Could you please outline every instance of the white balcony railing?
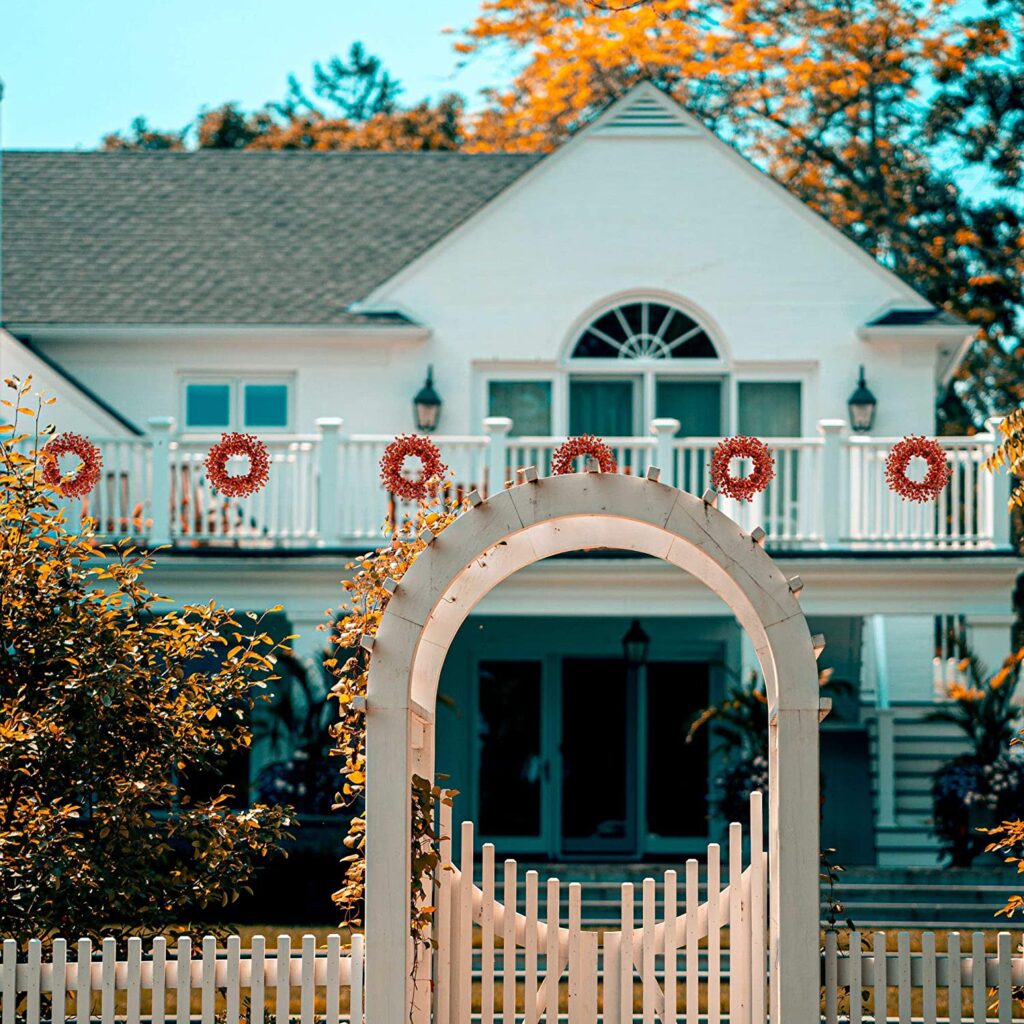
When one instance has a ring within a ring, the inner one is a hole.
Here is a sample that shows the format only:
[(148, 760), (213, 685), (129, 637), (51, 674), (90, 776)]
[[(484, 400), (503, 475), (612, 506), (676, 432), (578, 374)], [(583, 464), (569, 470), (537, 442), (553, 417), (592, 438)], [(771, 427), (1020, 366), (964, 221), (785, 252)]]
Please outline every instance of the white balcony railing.
[[(399, 521), (413, 511), (383, 490), (377, 464), (392, 435), (346, 435), (339, 419), (321, 419), (314, 434), (265, 437), (272, 459), (270, 479), (263, 491), (248, 499), (229, 499), (212, 491), (202, 462), (216, 435), (175, 434), (170, 419), (152, 419), (148, 436), (134, 439), (96, 439), (104, 456), (103, 479), (85, 501), (67, 503), (72, 521), (84, 513), (97, 519), (101, 533), (180, 547), (227, 546), (260, 549), (287, 547), (369, 547), (381, 540), (386, 521)], [(849, 435), (842, 421), (821, 421), (816, 438), (766, 438), (776, 460), (776, 476), (766, 491), (747, 504), (720, 498), (719, 507), (748, 530), (761, 524), (773, 547), (830, 550), (997, 550), (1009, 548), (1008, 477), (987, 472), (982, 464), (995, 445), (993, 434), (941, 439), (954, 470), (950, 484), (938, 502), (919, 505), (904, 502), (886, 487), (883, 462), (896, 439)], [(490, 417), (479, 435), (436, 437), (459, 495), (475, 488), (486, 494), (514, 479), (518, 469), (535, 466), (545, 474), (561, 437), (511, 437), (511, 420)], [(677, 438), (675, 420), (654, 420), (648, 437), (608, 438), (623, 473), (644, 474), (651, 465), (660, 466), (663, 481), (699, 495), (708, 485), (708, 469), (717, 437)]]

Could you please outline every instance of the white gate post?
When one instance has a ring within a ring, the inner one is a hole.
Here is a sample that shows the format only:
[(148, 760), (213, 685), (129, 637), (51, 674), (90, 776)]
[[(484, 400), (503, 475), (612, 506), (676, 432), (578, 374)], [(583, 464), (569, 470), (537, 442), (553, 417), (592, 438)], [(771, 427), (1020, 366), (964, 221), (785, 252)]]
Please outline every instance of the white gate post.
[(318, 503), (317, 530), (321, 543), (329, 547), (340, 544), (339, 470), (339, 442), (343, 419), (335, 417), (325, 417), (315, 420), (319, 432)]
[(660, 479), (661, 483), (671, 486), (676, 486), (676, 477), (675, 452), (673, 441), (681, 426), (680, 420), (672, 418), (656, 418), (651, 421), (650, 430), (656, 437), (655, 463), (661, 472)]
[(171, 544), (170, 523), (171, 519), (170, 436), (175, 424), (174, 417), (150, 417), (147, 421), (152, 444), (151, 509), (152, 524), (149, 539), (149, 547), (155, 547)]
[(483, 421), (484, 432), (489, 435), (489, 443), (487, 453), (487, 496), (498, 493), (503, 489), (506, 478), (507, 464), (507, 439), (514, 423), (509, 417), (486, 417)]
[(769, 778), (769, 869), (770, 1020), (787, 1024), (812, 1024), (820, 1020), (819, 905), (820, 844), (819, 829), (819, 710), (779, 708), (769, 726), (769, 763), (775, 774)]

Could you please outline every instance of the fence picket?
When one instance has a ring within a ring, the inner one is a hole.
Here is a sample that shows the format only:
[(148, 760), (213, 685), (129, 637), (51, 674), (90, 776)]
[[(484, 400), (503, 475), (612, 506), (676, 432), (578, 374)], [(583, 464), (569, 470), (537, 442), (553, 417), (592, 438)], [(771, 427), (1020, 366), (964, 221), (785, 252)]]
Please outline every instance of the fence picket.
[(766, 1019), (766, 968), (765, 945), (766, 917), (765, 894), (763, 794), (758, 791), (750, 794), (750, 833), (749, 838), (750, 860), (750, 895), (749, 908), (750, 930), (750, 1024), (759, 1024)]
[(215, 1024), (216, 974), (217, 942), (215, 936), (204, 936), (202, 942), (201, 979), (201, 1024)]
[(126, 1024), (139, 1024), (141, 1017), (141, 997), (142, 981), (141, 974), (142, 942), (141, 938), (133, 936), (128, 939), (127, 948), (126, 997)]
[[(76, 1020), (85, 1021), (89, 1019), (91, 1012), (91, 972), (92, 944), (90, 939), (80, 939), (77, 944), (76, 955)], [(12, 1013), (11, 1022), (13, 1022), (13, 1011), (14, 1001), (11, 1000)], [(5, 1018), (4, 1024), (9, 1024)]]
[(721, 881), (721, 852), (719, 844), (711, 844), (708, 848), (707, 873), (707, 905), (708, 935), (707, 946), (708, 968), (707, 1005), (708, 1024), (720, 1024), (721, 1016), (721, 910), (720, 903)]
[(663, 912), (664, 918), (664, 971), (663, 976), (664, 998), (664, 1009), (663, 1024), (676, 1024), (678, 1003), (677, 982), (678, 948), (677, 923), (677, 873), (669, 869), (664, 876)]
[(699, 891), (698, 862), (691, 858), (686, 863), (685, 893), (686, 923), (685, 958), (686, 1024), (698, 1024), (699, 1008), (699, 953), (698, 920)]
[(581, 887), (579, 883), (570, 883), (569, 890), (568, 925), (569, 935), (568, 939), (569, 949), (569, 983), (568, 1002), (569, 1024), (593, 1024), (586, 1017), (586, 1008), (585, 981), (583, 977), (584, 966), (581, 936)]
[(960, 936), (958, 932), (950, 932), (947, 939), (947, 960), (948, 1014), (949, 1024), (961, 1024), (962, 1010), (962, 969)]
[(315, 937), (310, 934), (305, 934), (302, 939), (300, 990), (300, 1024), (314, 1024), (315, 990)]
[(898, 997), (898, 1011), (900, 1024), (911, 1024), (911, 980), (910, 937), (908, 932), (899, 932), (897, 936), (897, 975)]
[(101, 949), (101, 1024), (114, 1024), (115, 1012), (116, 980), (115, 974), (117, 953), (116, 940), (110, 936), (102, 940)]
[(290, 979), (291, 955), (291, 936), (281, 934), (278, 938), (276, 953), (276, 968), (275, 973), (276, 995), (275, 993), (277, 1022), (284, 1022), (289, 1020), (291, 989)]
[(473, 946), (473, 924), (472, 905), (474, 878), (474, 827), (471, 820), (462, 822), (460, 841), (460, 874), (457, 903), (457, 928), (458, 942), (454, 946), (452, 1013), (455, 1021), (467, 1020), (470, 1016), (472, 995), (471, 988)]
[(2, 1024), (14, 1024), (17, 1001), (17, 942), (12, 939), (4, 939), (3, 944), (3, 963), (0, 975), (0, 996), (2, 996)]
[(887, 1020), (887, 976), (886, 937), (885, 933), (879, 931), (874, 934), (873, 947), (873, 1013), (875, 1024), (884, 1024)]
[[(190, 1024), (191, 1016), (191, 939), (186, 936), (180, 938), (176, 944), (175, 977), (175, 1006), (176, 1024)], [(262, 1024), (262, 1016), (259, 1023)]]
[(620, 972), (619, 992), (620, 1006), (620, 1024), (631, 1024), (633, 1017), (633, 942), (634, 920), (634, 888), (632, 883), (623, 883), (621, 887), (621, 939), (619, 964)]
[(985, 947), (984, 934), (976, 931), (972, 936), (972, 959), (971, 968), (972, 990), (972, 1010), (975, 1024), (985, 1024), (987, 1016), (987, 995)]
[(546, 1016), (547, 1024), (557, 1024), (559, 1009), (560, 955), (560, 881), (556, 878), (549, 878), (547, 883), (546, 906), (547, 928), (545, 962)]
[(365, 937), (361, 934), (352, 935), (351, 948), (350, 975), (350, 1024), (363, 1024), (364, 988)]
[(837, 1024), (838, 1019), (837, 1004), (838, 992), (837, 933), (833, 930), (828, 930), (825, 935), (824, 961), (825, 997), (825, 1017), (827, 1024)]
[(743, 846), (742, 827), (737, 823), (731, 823), (729, 829), (730, 936), (729, 981), (730, 1024), (750, 1024), (748, 997), (749, 977), (749, 936), (746, 929), (746, 917), (744, 901)]
[(340, 977), (341, 957), (341, 942), (340, 935), (333, 933), (328, 936), (326, 949), (327, 957), (325, 981), (325, 1019), (324, 1024), (339, 1024), (340, 1018), (340, 997), (341, 981)]
[(849, 1024), (861, 1024), (863, 995), (862, 958), (861, 937), (859, 932), (855, 930), (850, 932), (848, 942), (849, 976)]
[(620, 1024), (620, 1015), (621, 1009), (619, 993), (619, 987), (621, 975), (620, 965), (621, 943), (621, 934), (610, 931), (603, 936), (603, 960), (602, 993), (603, 1024)]
[(451, 977), (452, 875), (451, 867), (453, 859), (450, 803), (440, 800), (437, 812), (439, 820), (438, 833), (439, 864), (436, 874), (436, 884), (437, 928), (439, 936), (439, 944), (435, 959), (435, 976), (436, 1016), (438, 1024), (451, 1024)]
[(643, 1024), (654, 1024), (655, 1010), (655, 1002), (654, 995), (656, 983), (654, 931), (655, 925), (655, 880), (648, 876), (642, 883), (641, 934), (641, 971)]
[(240, 965), (241, 949), (240, 936), (232, 935), (227, 938), (226, 963), (225, 1014), (226, 1024), (238, 1024), (240, 1017)]
[(40, 1024), (42, 943), (40, 939), (31, 939), (28, 944), (27, 967), (27, 980), (24, 988), (26, 997), (25, 1006), (25, 1018), (26, 1024)]
[(52, 1024), (64, 1024), (67, 1014), (67, 941), (62, 938), (54, 938), (52, 946), (51, 1019)]
[(997, 958), (996, 962), (997, 980), (998, 1016), (999, 1024), (1010, 1024), (1013, 1010), (1011, 975), (1011, 937), (1009, 932), (999, 932), (997, 938)]
[(250, 955), (250, 1024), (263, 1024), (265, 1009), (265, 937), (257, 934), (253, 937)]
[(517, 903), (517, 864), (515, 860), (506, 859), (504, 866), (503, 895), (504, 913), (503, 917), (502, 980), (502, 1024), (515, 1024), (516, 992), (516, 958), (515, 919)]
[(927, 930), (922, 935), (922, 988), (923, 992), (922, 1007), (923, 1024), (936, 1024), (937, 1018), (937, 982), (935, 933)]
[(482, 847), (482, 872), (481, 877), (482, 897), (481, 920), (481, 1024), (494, 1024), (494, 966), (495, 962), (494, 925), (495, 874), (494, 869), (495, 849), (493, 844), (488, 843)]
[(525, 908), (526, 930), (524, 946), (524, 1024), (537, 1024), (538, 964), (537, 934), (538, 912), (538, 874), (534, 869), (525, 874)]

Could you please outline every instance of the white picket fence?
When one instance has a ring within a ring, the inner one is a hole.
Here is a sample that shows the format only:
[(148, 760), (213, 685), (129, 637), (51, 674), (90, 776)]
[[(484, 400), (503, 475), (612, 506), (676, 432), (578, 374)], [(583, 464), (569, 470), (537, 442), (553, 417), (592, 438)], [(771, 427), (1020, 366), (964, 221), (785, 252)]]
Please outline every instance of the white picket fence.
[[(473, 824), (464, 822), (457, 858), (443, 839), (442, 866), (436, 878), (437, 948), (434, 960), (434, 1024), (464, 1024), (479, 1011), (480, 1024), (492, 1024), (498, 1015), (504, 1024), (557, 1024), (564, 1002), (570, 1024), (594, 1024), (599, 1015), (606, 1024), (630, 1024), (638, 1007), (644, 1024), (676, 1024), (681, 1010), (687, 1023), (763, 1024), (767, 1014), (767, 858), (763, 846), (763, 814), (761, 794), (752, 794), (749, 851), (745, 859), (743, 831), (738, 824), (730, 825), (728, 851), (729, 886), (722, 888), (720, 847), (709, 844), (706, 863), (707, 899), (699, 902), (699, 863), (689, 859), (681, 892), (675, 871), (664, 873), (661, 921), (657, 912), (655, 879), (645, 879), (640, 889), (640, 925), (635, 924), (636, 895), (633, 883), (622, 884), (620, 928), (599, 933), (582, 928), (580, 884), (568, 885), (568, 921), (561, 921), (562, 883), (553, 877), (546, 882), (546, 921), (538, 918), (538, 872), (526, 871), (521, 900), (518, 867), (514, 860), (505, 860), (499, 900), (492, 843), (481, 850), (481, 886), (474, 884), (475, 858)], [(450, 837), (450, 809), (441, 806), (440, 836)], [(479, 996), (473, 987), (474, 975), (479, 977)], [(722, 943), (722, 930), (728, 929), (728, 942)]]
[(102, 1024), (138, 1024), (142, 1021), (211, 1024), (265, 1023), (267, 1016), (282, 1022), (294, 1020), (302, 1024), (362, 1024), (364, 949), (362, 935), (353, 935), (350, 950), (342, 951), (341, 936), (332, 933), (321, 948), (313, 935), (303, 936), (300, 949), (293, 952), (290, 936), (279, 936), (275, 950), (267, 950), (265, 937), (254, 936), (250, 948), (243, 950), (238, 936), (229, 937), (222, 947), (214, 936), (206, 936), (197, 952), (186, 937), (170, 948), (164, 938), (155, 938), (145, 951), (141, 938), (128, 939), (126, 956), (119, 957), (115, 939), (103, 939), (98, 952), (89, 938), (76, 942), (72, 959), (68, 942), (60, 937), (47, 944), (31, 939), (24, 962), (19, 962), (17, 942), (5, 939), (0, 967), (0, 1023), (5, 1024), (62, 1024), (70, 1018), (81, 1024), (96, 1019)]
[(1015, 956), (1011, 933), (998, 932), (995, 953), (986, 952), (986, 934), (973, 932), (968, 950), (958, 932), (947, 932), (945, 952), (937, 952), (935, 932), (921, 932), (919, 951), (912, 951), (910, 932), (897, 932), (894, 952), (885, 932), (874, 932), (870, 937), (854, 931), (847, 934), (842, 944), (835, 932), (827, 932), (823, 959), (825, 1024), (876, 1022), (939, 1024), (985, 1024), (990, 1021), (1005, 1024), (1024, 1018), (1024, 1005), (1014, 998), (1014, 989), (1024, 984), (1024, 957)]

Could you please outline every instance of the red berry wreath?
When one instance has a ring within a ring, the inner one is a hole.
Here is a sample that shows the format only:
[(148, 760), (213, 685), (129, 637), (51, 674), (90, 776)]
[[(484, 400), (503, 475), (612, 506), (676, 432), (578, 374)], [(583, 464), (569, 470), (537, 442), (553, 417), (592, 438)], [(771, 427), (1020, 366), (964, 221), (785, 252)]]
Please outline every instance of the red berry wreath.
[[(893, 447), (886, 460), (885, 476), (890, 489), (905, 500), (924, 502), (936, 499), (951, 478), (951, 469), (948, 463), (946, 453), (936, 441), (921, 436), (911, 435), (904, 438)], [(905, 473), (912, 458), (923, 458), (929, 467), (923, 481), (911, 481)]]
[[(66, 432), (57, 436), (47, 443), (42, 450), (42, 475), (44, 482), (57, 488), (62, 496), (72, 498), (81, 498), (90, 492), (99, 480), (102, 466), (102, 458), (100, 450), (86, 438), (80, 435)], [(62, 478), (59, 465), (59, 455), (74, 454), (80, 459), (80, 466), (71, 477)]]
[(597, 459), (602, 473), (615, 473), (617, 469), (617, 461), (611, 448), (600, 438), (593, 435), (586, 434), (578, 437), (569, 438), (552, 453), (551, 475), (561, 475), (574, 472), (576, 460), (581, 456), (590, 456)]
[[(222, 435), (220, 441), (211, 447), (204, 462), (208, 480), (219, 493), (229, 497), (246, 497), (256, 493), (264, 487), (269, 478), (270, 459), (267, 446), (254, 435), (235, 432), (229, 432)], [(234, 456), (245, 457), (249, 463), (249, 472), (237, 476), (228, 474), (226, 467), (229, 459)]]
[[(426, 437), (410, 434), (397, 436), (387, 447), (379, 463), (382, 483), (388, 492), (407, 501), (418, 501), (426, 497), (431, 490), (431, 481), (440, 481), (450, 472), (442, 459), (440, 450), (435, 443)], [(410, 456), (414, 456), (421, 461), (421, 472), (417, 478), (404, 477), (401, 472), (405, 459)]]
[[(714, 449), (710, 466), (711, 485), (720, 493), (735, 500), (750, 501), (756, 493), (764, 491), (775, 475), (775, 462), (767, 445), (758, 438), (738, 435), (721, 441)], [(731, 474), (731, 463), (734, 458), (749, 458), (754, 465), (750, 476), (738, 477)]]

